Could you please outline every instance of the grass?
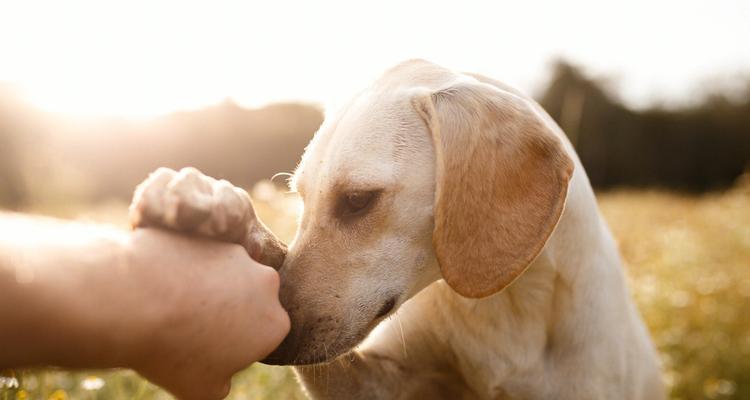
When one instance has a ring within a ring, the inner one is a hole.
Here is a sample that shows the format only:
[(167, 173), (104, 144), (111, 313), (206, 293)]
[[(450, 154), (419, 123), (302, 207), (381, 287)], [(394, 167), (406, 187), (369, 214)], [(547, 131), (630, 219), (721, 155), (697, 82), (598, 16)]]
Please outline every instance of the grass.
[[(663, 192), (620, 190), (599, 195), (601, 209), (620, 245), (634, 297), (659, 349), (664, 366), (664, 377), (670, 389), (672, 399), (750, 399), (750, 242), (750, 184), (744, 183), (729, 191), (693, 197)], [(5, 371), (4, 376), (15, 376), (19, 387), (0, 389), (0, 399), (169, 399), (169, 395), (129, 371), (99, 371), (73, 372), (57, 370)], [(289, 368), (254, 365), (235, 377), (229, 399), (303, 399)], [(298, 208), (294, 199), (261, 185), (253, 191), (258, 213), (282, 238), (288, 241), (294, 233), (294, 216)], [(80, 208), (57, 208), (44, 206), (42, 211), (62, 216), (125, 224), (124, 204), (108, 204), (97, 207), (88, 207), (83, 214)], [(92, 390), (92, 383), (103, 383), (100, 389)]]
[(600, 197), (601, 208), (619, 242), (621, 253), (626, 261), (633, 295), (659, 349), (665, 369), (665, 380), (670, 385), (672, 399), (750, 399), (750, 313), (750, 230), (750, 184), (725, 192), (696, 197), (685, 197), (662, 193), (614, 192)]

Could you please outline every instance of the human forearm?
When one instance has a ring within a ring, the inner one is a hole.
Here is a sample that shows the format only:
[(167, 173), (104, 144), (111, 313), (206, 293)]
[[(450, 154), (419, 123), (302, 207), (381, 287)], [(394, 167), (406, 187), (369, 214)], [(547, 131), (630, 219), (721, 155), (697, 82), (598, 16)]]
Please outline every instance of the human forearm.
[[(100, 290), (113, 290), (103, 279), (112, 279), (110, 266), (126, 265), (124, 246), (126, 233), (109, 227), (62, 223), (54, 220), (15, 215), (0, 215), (0, 343), (4, 349), (0, 353), (0, 367), (14, 367), (36, 365), (53, 365), (65, 367), (108, 367), (123, 366), (127, 363), (118, 329), (112, 302), (102, 300)], [(112, 299), (113, 293), (103, 299)]]
[(129, 367), (167, 389), (181, 399), (216, 399), (225, 397), (233, 373), (268, 355), (289, 331), (289, 319), (278, 300), (279, 276), (273, 269), (253, 261), (240, 245), (187, 237), (152, 229), (138, 229), (131, 233), (110, 228), (0, 214), (0, 368), (36, 365), (53, 365), (76, 368)]

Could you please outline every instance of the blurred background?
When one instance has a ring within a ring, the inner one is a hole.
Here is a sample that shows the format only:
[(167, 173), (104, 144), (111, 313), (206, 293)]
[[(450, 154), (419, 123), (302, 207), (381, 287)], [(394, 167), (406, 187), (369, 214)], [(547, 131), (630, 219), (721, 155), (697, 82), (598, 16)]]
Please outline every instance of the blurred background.
[[(576, 147), (599, 198), (602, 211), (619, 242), (634, 296), (659, 348), (672, 399), (750, 399), (750, 267), (750, 2), (739, 0), (691, 1), (644, 1), (409, 2), (171, 1), (42, 1), (0, 2), (0, 208), (126, 226), (126, 208), (135, 185), (155, 168), (192, 166), (250, 190), (262, 219), (287, 242), (293, 236), (298, 200), (285, 191), (283, 179), (269, 180), (275, 173), (292, 171), (302, 151), (323, 120), (324, 110), (334, 108), (391, 66), (407, 58), (425, 58), (451, 68), (482, 73), (514, 85), (537, 99), (564, 129)], [(0, 371), (0, 399), (128, 398), (157, 399), (170, 397), (129, 371)], [(231, 399), (303, 398), (289, 369), (255, 365), (235, 378)]]

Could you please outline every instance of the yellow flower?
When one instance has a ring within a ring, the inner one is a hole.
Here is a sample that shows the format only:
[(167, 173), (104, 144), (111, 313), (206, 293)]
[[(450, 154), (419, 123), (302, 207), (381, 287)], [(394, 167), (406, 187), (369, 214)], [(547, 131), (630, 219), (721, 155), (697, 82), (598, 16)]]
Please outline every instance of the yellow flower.
[(65, 391), (61, 389), (59, 389), (55, 391), (48, 397), (48, 400), (68, 400), (68, 397)]
[(16, 394), (16, 400), (27, 400), (29, 397), (28, 392), (22, 389), (23, 390), (19, 390)]

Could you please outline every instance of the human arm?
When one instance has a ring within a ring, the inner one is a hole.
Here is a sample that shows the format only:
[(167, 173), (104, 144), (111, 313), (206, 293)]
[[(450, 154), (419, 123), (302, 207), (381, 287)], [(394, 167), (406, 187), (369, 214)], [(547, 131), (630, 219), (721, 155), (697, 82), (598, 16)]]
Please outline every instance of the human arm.
[(130, 233), (111, 228), (0, 214), (0, 368), (42, 365), (52, 365), (70, 368), (130, 367), (183, 399), (221, 398), (225, 395), (232, 374), (269, 353), (286, 335), (289, 325), (288, 317), (277, 301), (278, 276), (274, 270), (252, 261), (241, 246), (180, 236), (151, 229), (139, 229)]

